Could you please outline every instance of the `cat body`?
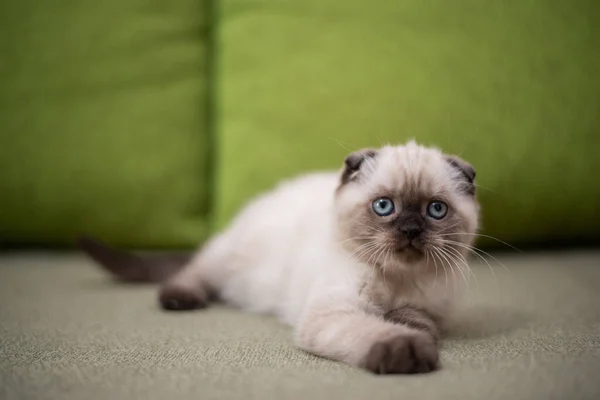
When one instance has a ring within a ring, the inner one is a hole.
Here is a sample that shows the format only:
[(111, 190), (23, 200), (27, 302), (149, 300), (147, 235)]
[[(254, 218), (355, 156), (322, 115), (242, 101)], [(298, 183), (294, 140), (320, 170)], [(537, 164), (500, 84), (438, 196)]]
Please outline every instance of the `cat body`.
[[(352, 257), (344, 247), (335, 225), (334, 195), (339, 183), (339, 174), (333, 173), (308, 174), (285, 182), (266, 195), (259, 197), (246, 207), (225, 232), (213, 237), (192, 261), (190, 268), (205, 278), (208, 290), (218, 293), (220, 299), (247, 311), (274, 314), (287, 324), (296, 326), (303, 311), (311, 298), (340, 296), (348, 298), (354, 305), (366, 311), (380, 315), (407, 302), (421, 306), (443, 306), (432, 301), (445, 299), (449, 288), (443, 282), (436, 288), (437, 295), (423, 293), (425, 286), (435, 282), (432, 274), (407, 277), (411, 281), (402, 286), (402, 281), (389, 272), (388, 283), (377, 269), (368, 268), (360, 261)], [(180, 284), (186, 286), (186, 278)], [(438, 273), (438, 279), (444, 277)]]
[[(296, 345), (309, 352), (380, 373), (405, 373), (428, 372), (438, 368), (438, 341), (457, 294), (460, 280), (467, 268), (465, 258), (478, 224), (479, 207), (474, 194), (474, 169), (458, 158), (410, 142), (404, 146), (387, 146), (377, 150), (363, 150), (347, 156), (341, 173), (329, 172), (308, 174), (282, 183), (274, 189), (250, 202), (224, 231), (211, 238), (186, 264), (162, 283), (159, 298), (164, 308), (174, 310), (201, 308), (214, 297), (247, 311), (273, 314), (292, 327)], [(83, 243), (84, 248), (104, 265), (113, 263), (113, 272), (139, 269), (145, 266), (119, 256), (106, 257), (113, 250)]]

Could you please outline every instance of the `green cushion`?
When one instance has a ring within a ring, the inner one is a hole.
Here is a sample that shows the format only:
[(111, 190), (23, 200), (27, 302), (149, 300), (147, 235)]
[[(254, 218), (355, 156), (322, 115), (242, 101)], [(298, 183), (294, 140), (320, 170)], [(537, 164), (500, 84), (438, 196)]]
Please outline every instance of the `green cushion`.
[(360, 147), (416, 140), (460, 155), (474, 164), (478, 172), (479, 195), (483, 208), (483, 232), (513, 243), (572, 240), (581, 237), (597, 237), (600, 232), (600, 186), (594, 170), (600, 170), (600, 129), (599, 28), (594, 19), (600, 12), (600, 3), (589, 1), (521, 1), (490, 2), (470, 0), (401, 1), (307, 0), (301, 2), (223, 0), (221, 10), (220, 109), (220, 139), (217, 215), (221, 227), (247, 199), (285, 177), (309, 170), (340, 167), (345, 154)]
[(207, 49), (205, 37), (207, 18), (204, 2), (193, 0), (20, 1), (8, 0), (0, 4), (0, 243), (61, 245), (70, 243), (80, 231), (98, 235), (115, 244), (144, 247), (176, 247), (197, 244), (207, 231), (210, 176), (210, 139), (207, 133), (206, 67)]

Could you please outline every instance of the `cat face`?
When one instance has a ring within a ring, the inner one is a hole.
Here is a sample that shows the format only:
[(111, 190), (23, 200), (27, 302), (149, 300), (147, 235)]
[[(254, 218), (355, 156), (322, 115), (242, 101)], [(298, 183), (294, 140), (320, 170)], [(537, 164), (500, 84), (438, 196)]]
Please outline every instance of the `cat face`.
[(377, 150), (367, 149), (352, 153), (346, 158), (335, 200), (338, 228), (341, 243), (353, 256), (370, 265), (379, 266), (396, 265), (409, 267), (424, 260), (430, 260), (431, 264), (450, 262), (464, 256), (472, 243), (478, 224), (479, 207), (475, 197), (474, 169), (458, 157), (448, 156), (433, 148), (422, 147), (410, 141), (407, 145), (397, 147), (387, 146)]

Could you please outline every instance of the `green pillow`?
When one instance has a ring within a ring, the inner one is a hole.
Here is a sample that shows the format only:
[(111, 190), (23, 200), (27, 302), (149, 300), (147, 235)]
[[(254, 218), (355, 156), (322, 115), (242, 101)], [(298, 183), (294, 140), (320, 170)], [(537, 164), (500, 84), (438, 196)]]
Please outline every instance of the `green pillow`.
[[(600, 109), (600, 30), (594, 18), (600, 14), (600, 2), (549, 0), (544, 1), (406, 0), (393, 1), (331, 0), (305, 0), (301, 2), (223, 0), (221, 9), (219, 77), (220, 137), (217, 206), (218, 226), (223, 226), (247, 199), (285, 177), (311, 170), (340, 167), (346, 154), (361, 147), (404, 142), (411, 138), (461, 156), (473, 163), (478, 173), (478, 192), (483, 208), (483, 232), (514, 244), (599, 238), (600, 230), (600, 183), (594, 171), (600, 170), (600, 121), (597, 116)], [(484, 239), (479, 243), (491, 245), (494, 241)]]
[(207, 51), (205, 2), (194, 0), (17, 1), (9, 0), (0, 4), (0, 244), (67, 245), (81, 232), (100, 236), (115, 244), (140, 247), (176, 247), (196, 245), (206, 235), (209, 206), (211, 143), (207, 130), (207, 94), (206, 85)]

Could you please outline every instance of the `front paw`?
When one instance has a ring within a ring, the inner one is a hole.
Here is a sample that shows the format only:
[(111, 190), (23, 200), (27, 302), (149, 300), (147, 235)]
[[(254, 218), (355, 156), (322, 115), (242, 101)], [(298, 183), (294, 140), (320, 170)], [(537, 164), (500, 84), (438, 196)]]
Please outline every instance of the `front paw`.
[(398, 335), (384, 341), (378, 342), (373, 345), (368, 352), (364, 364), (364, 368), (376, 374), (404, 374), (425, 373), (433, 371), (439, 368), (439, 357), (438, 350), (435, 339), (431, 335), (424, 332), (415, 332), (406, 334)]

